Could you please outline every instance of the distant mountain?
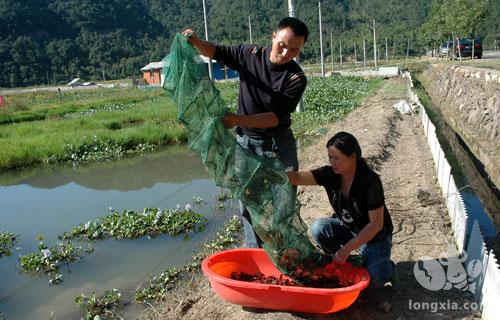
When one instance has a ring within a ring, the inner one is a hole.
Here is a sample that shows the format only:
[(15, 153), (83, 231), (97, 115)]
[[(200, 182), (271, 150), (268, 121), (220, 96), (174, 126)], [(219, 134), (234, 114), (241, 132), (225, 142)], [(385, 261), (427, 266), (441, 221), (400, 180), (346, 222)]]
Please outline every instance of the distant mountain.
[[(140, 68), (151, 61), (160, 60), (168, 53), (170, 42), (175, 33), (189, 27), (194, 28), (204, 37), (202, 0), (0, 0), (0, 87), (20, 86), (49, 83), (64, 83), (75, 77), (91, 80), (138, 77)], [(356, 45), (359, 59), (363, 37), (370, 54), (372, 47), (372, 20), (376, 19), (377, 44), (385, 50), (385, 38), (387, 37), (390, 50), (398, 54), (406, 53), (406, 44), (409, 36), (411, 54), (423, 53), (426, 47), (416, 42), (418, 29), (425, 22), (433, 0), (412, 1), (408, 0), (333, 0), (322, 3), (322, 15), (324, 50), (326, 54), (330, 54), (330, 33), (333, 37), (334, 55), (338, 55), (339, 41), (342, 41), (343, 56), (352, 56)], [(283, 0), (207, 0), (207, 9), (209, 13), (209, 38), (215, 42), (227, 44), (249, 42), (248, 18), (251, 20), (253, 42), (269, 46), (272, 31), (279, 20), (288, 14), (287, 1)], [(296, 16), (308, 24), (311, 36), (303, 51), (302, 59), (313, 61), (319, 59), (319, 37), (318, 2), (296, 0)], [(485, 38), (485, 44), (494, 37), (498, 37), (499, 0), (492, 0), (492, 13), (479, 30), (479, 35)]]

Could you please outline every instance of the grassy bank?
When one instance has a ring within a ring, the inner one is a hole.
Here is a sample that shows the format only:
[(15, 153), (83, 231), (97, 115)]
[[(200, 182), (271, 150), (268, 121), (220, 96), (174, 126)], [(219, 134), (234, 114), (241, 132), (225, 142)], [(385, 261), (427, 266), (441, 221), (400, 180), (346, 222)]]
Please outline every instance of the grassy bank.
[[(182, 125), (177, 122), (177, 109), (173, 102), (167, 97), (163, 89), (112, 88), (70, 91), (60, 93), (52, 91), (6, 95), (7, 107), (0, 109), (0, 169), (10, 169), (34, 165), (38, 163), (89, 161), (117, 158), (129, 153), (150, 151), (168, 144), (186, 141), (186, 132)], [(237, 86), (231, 83), (218, 84), (226, 99), (233, 104), (237, 95)]]
[[(117, 158), (130, 153), (151, 151), (164, 145), (186, 141), (186, 132), (182, 125), (177, 122), (177, 108), (162, 89), (111, 88), (59, 92), (51, 91), (6, 95), (7, 107), (0, 109), (0, 169), (12, 169), (44, 163), (98, 161)], [(331, 77), (327, 78), (310, 78), (308, 87), (304, 95), (304, 111), (293, 115), (293, 130), (298, 138), (307, 139), (321, 133), (321, 126), (341, 118), (359, 104), (362, 98), (379, 84), (379, 80), (369, 81), (354, 77)], [(221, 97), (232, 111), (236, 110), (239, 86), (239, 82), (218, 82), (216, 85), (221, 92)]]

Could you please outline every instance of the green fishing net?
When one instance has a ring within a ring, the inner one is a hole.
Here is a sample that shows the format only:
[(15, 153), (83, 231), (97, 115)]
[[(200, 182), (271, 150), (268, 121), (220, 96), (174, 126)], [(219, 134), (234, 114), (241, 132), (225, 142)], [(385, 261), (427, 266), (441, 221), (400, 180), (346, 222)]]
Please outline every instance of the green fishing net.
[(218, 91), (208, 77), (207, 64), (200, 58), (196, 49), (189, 44), (183, 35), (177, 34), (173, 41), (169, 55), (163, 60), (164, 88), (178, 105), (178, 119), (186, 126), (188, 137), (188, 147), (201, 156), (203, 163), (208, 169), (217, 185), (228, 189), (235, 199), (241, 200), (249, 212), (254, 230), (264, 242), (263, 247), (275, 265), (285, 274), (298, 279), (331, 261), (331, 257), (322, 254), (312, 244), (307, 235), (307, 226), (299, 215), (300, 207), (294, 188), (290, 185), (286, 172), (279, 160), (261, 157), (252, 154), (238, 144), (234, 135), (224, 127), (221, 119), (228, 111)]

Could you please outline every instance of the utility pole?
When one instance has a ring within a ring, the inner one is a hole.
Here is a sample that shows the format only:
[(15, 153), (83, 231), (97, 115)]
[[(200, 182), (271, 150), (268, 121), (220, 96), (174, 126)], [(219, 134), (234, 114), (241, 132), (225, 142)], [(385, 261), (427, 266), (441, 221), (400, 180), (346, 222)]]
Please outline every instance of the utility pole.
[(405, 65), (405, 69), (407, 66), (407, 65), (409, 54), (410, 38), (408, 35), (407, 46), (407, 51)]
[(387, 64), (389, 60), (388, 55), (388, 46), (387, 37), (385, 37), (385, 41), (386, 57), (386, 62)]
[(325, 77), (325, 67), (324, 62), (323, 45), (322, 32), (321, 5), (321, 1), (318, 2), (319, 16), (319, 25), (320, 43), (320, 49), (321, 67), (321, 71), (322, 77)]
[(392, 52), (392, 59), (391, 59), (394, 64), (395, 56), (395, 39), (393, 39)]
[[(208, 35), (208, 29), (207, 18), (205, 1), (206, 0), (202, 0), (204, 17), (205, 36), (205, 40), (207, 41), (209, 40)], [(209, 56), (209, 79), (212, 80), (213, 80), (212, 69), (212, 60)]]
[(330, 41), (331, 57), (331, 71), (333, 75), (334, 67), (334, 61), (333, 44), (333, 29), (331, 29), (330, 32)]
[(288, 0), (288, 5), (289, 17), (295, 17), (295, 13), (294, 0)]
[(354, 41), (354, 61), (357, 62), (357, 57), (356, 48), (356, 44)]
[(363, 37), (363, 66), (366, 67), (366, 51), (365, 40)]
[(339, 49), (340, 59), (340, 63), (341, 67), (343, 66), (342, 51), (342, 44), (340, 39), (339, 42)]
[(250, 44), (253, 44), (252, 35), (251, 20), (250, 16), (248, 16), (249, 32), (249, 36)]
[(374, 59), (375, 67), (377, 67), (377, 56), (376, 39), (375, 22), (374, 18), (373, 20), (373, 41), (374, 55)]
[[(294, 0), (288, 0), (288, 7), (289, 17), (295, 17), (295, 13)], [(303, 108), (303, 98), (302, 96), (296, 108), (296, 112), (301, 112), (301, 111)], [(298, 65), (300, 61), (298, 54), (297, 57), (293, 60), (295, 60)]]

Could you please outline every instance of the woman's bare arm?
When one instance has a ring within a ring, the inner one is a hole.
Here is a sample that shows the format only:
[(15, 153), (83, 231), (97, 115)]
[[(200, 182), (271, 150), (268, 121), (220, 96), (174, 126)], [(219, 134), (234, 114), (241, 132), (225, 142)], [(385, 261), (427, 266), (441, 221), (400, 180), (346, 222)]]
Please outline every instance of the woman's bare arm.
[(315, 179), (311, 171), (290, 171), (292, 172), (287, 172), (289, 180), (292, 185), (316, 185), (318, 184)]

